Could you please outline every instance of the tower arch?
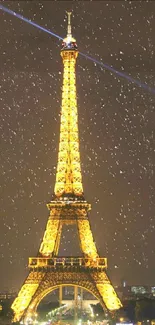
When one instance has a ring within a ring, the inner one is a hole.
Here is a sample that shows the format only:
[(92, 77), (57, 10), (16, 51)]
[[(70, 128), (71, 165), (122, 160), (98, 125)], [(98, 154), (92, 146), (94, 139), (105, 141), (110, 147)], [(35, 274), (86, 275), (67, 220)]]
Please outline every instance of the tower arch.
[[(37, 311), (37, 309), (42, 301), (47, 295), (51, 293), (55, 290), (60, 288), (61, 286), (64, 287), (73, 287), (76, 285), (74, 284), (60, 284), (58, 285), (53, 287), (53, 286), (48, 288), (44, 290), (39, 294), (38, 295), (34, 300), (32, 304), (31, 303), (28, 309), (30, 313), (31, 311), (32, 313), (32, 309), (35, 314)], [(87, 291), (93, 295), (102, 306), (105, 310), (106, 309), (101, 298), (98, 294), (97, 291), (95, 294), (93, 290), (92, 292), (91, 289), (81, 285), (77, 284), (77, 287)]]

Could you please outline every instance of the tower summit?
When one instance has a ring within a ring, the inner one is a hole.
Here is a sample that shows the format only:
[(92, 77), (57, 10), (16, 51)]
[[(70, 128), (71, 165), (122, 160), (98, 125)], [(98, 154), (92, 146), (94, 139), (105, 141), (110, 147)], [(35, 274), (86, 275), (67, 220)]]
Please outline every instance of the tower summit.
[[(68, 23), (67, 36), (63, 41), (61, 52), (64, 67), (63, 76), (62, 99), (61, 109), (60, 136), (56, 177), (53, 199), (47, 205), (49, 212), (49, 216), (41, 245), (37, 257), (29, 257), (29, 273), (17, 297), (11, 306), (14, 312), (14, 322), (22, 320), (30, 322), (36, 312), (39, 303), (46, 295), (57, 288), (64, 286), (71, 285), (76, 288), (79, 286), (89, 291), (94, 294), (104, 308), (112, 312), (118, 309), (122, 306), (120, 301), (107, 275), (107, 258), (100, 258), (92, 233), (89, 220), (88, 212), (92, 206), (84, 199), (80, 160), (77, 107), (75, 66), (78, 53), (76, 42), (71, 33), (71, 14), (69, 11), (68, 16)], [(69, 226), (76, 225), (80, 243), (81, 253), (81, 257), (73, 256), (67, 257), (63, 256), (59, 256), (59, 249), (63, 225)]]
[(77, 48), (76, 42), (75, 38), (72, 37), (71, 28), (71, 14), (72, 14), (71, 12), (67, 12), (68, 18), (67, 34), (67, 36), (63, 41), (63, 49), (68, 49), (68, 50), (72, 49), (76, 50)]

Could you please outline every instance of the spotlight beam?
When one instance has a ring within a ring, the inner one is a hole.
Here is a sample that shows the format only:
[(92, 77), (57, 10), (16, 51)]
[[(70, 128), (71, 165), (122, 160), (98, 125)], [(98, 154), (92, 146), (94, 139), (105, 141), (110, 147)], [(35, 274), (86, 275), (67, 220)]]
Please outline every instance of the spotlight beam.
[[(155, 88), (150, 87), (150, 86), (145, 83), (140, 82), (139, 80), (135, 79), (128, 75), (127, 75), (124, 73), (114, 69), (114, 68), (84, 53), (80, 52), (79, 53), (80, 55), (91, 61), (92, 61), (106, 69), (119, 76), (124, 78), (130, 82), (134, 83), (140, 87), (154, 94), (155, 94)], [(63, 40), (63, 38), (55, 33), (45, 28), (26, 18), (19, 14), (0, 4), (0, 9), (7, 13), (12, 15), (21, 20), (28, 23), (37, 28), (59, 39), (59, 40)]]
[(81, 52), (78, 52), (87, 59), (88, 59), (96, 63), (97, 64), (98, 64), (106, 69), (107, 69), (121, 77), (123, 77), (127, 79), (129, 81), (136, 84), (140, 87), (145, 89), (155, 94), (155, 89), (144, 83), (142, 83), (138, 80), (131, 77), (132, 76), (127, 75), (124, 73), (114, 69), (114, 68), (96, 59)]
[(63, 40), (63, 38), (47, 29), (37, 24), (30, 20), (15, 12), (0, 4), (0, 9), (7, 13), (11, 14), (12, 15), (25, 22), (26, 22), (39, 29), (57, 38), (60, 40)]

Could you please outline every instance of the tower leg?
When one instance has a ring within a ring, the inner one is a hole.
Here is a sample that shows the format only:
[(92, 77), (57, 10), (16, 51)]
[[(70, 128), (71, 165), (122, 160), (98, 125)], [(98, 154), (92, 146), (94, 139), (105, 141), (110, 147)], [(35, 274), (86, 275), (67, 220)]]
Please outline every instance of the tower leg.
[(90, 258), (94, 259), (98, 257), (98, 255), (95, 243), (93, 239), (93, 237), (89, 222), (86, 218), (85, 220), (78, 220), (78, 228), (82, 252), (86, 255), (84, 256)]
[[(32, 272), (34, 271), (30, 272), (21, 289), (17, 297), (14, 301), (11, 307), (13, 310), (15, 315), (13, 321), (15, 322), (19, 321), (24, 314), (33, 298), (33, 297), (37, 290), (41, 282), (44, 277), (45, 273), (43, 272)], [(31, 313), (30, 312), (29, 317), (32, 317)], [(33, 307), (32, 309), (32, 314), (33, 312)]]
[(55, 248), (57, 236), (59, 237), (59, 233), (58, 230), (60, 226), (60, 221), (58, 217), (59, 217), (61, 210), (56, 208), (50, 211), (50, 215), (47, 224), (43, 239), (43, 240), (41, 244), (39, 252), (44, 256), (51, 256), (53, 253)]
[(99, 272), (101, 273), (92, 272), (91, 277), (92, 277), (92, 281), (95, 281), (96, 285), (96, 287), (106, 307), (109, 311), (113, 311), (118, 309), (122, 307), (122, 305), (116, 293), (114, 288), (111, 283), (105, 271)]

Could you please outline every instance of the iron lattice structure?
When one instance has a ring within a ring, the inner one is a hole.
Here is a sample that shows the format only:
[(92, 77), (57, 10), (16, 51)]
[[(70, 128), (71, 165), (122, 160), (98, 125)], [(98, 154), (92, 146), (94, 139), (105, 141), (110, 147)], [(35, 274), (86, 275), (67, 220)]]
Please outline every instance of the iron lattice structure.
[[(61, 53), (64, 67), (63, 81), (62, 100), (61, 117), (60, 138), (56, 179), (53, 200), (47, 206), (50, 212), (46, 228), (40, 248), (38, 256), (29, 259), (29, 264), (30, 272), (12, 306), (14, 313), (14, 321), (19, 321), (27, 318), (30, 314), (35, 313), (38, 305), (45, 295), (61, 285), (77, 285), (88, 290), (96, 296), (100, 302), (102, 306), (110, 311), (115, 311), (121, 307), (121, 303), (110, 281), (106, 272), (107, 266), (107, 258), (100, 258), (94, 241), (88, 217), (88, 212), (91, 208), (90, 204), (84, 199), (80, 160), (77, 107), (76, 88), (76, 78), (75, 67), (78, 54), (76, 42), (71, 33), (70, 16), (68, 12), (68, 33), (63, 42)], [(75, 257), (67, 258), (58, 256), (61, 233), (63, 225), (71, 225), (76, 223), (83, 257), (79, 258)]]

